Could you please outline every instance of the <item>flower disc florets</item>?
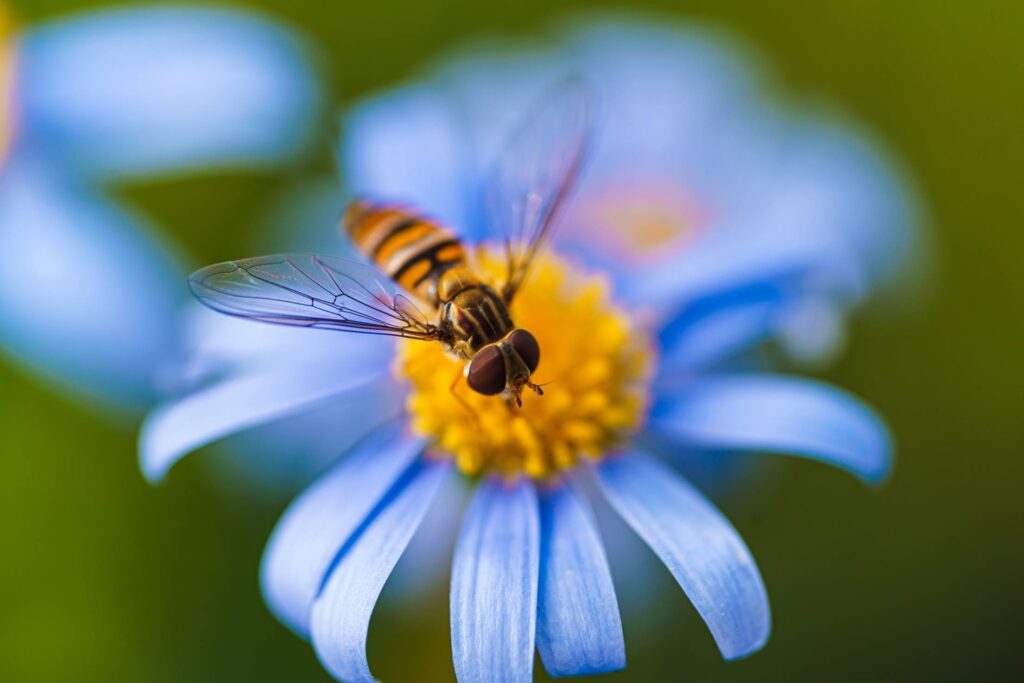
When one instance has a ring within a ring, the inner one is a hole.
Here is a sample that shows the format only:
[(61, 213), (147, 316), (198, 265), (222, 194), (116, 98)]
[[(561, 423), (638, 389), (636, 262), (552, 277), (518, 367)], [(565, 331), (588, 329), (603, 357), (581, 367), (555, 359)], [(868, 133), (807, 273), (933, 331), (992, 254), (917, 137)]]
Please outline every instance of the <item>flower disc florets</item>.
[[(552, 255), (539, 256), (524, 287), (518, 292), (510, 311), (517, 326), (533, 333), (541, 348), (540, 363), (531, 380), (544, 386), (544, 395), (524, 394), (522, 408), (515, 407), (505, 397), (476, 394), (461, 379), (452, 391), (453, 381), (464, 372), (464, 361), (454, 362), (440, 345), (406, 340), (401, 345), (396, 366), (396, 374), (410, 384), (408, 406), (414, 431), (432, 441), (434, 454), (453, 458), (460, 469), (469, 476), (492, 471), (511, 477), (523, 474), (540, 480), (574, 466), (582, 458), (598, 459), (639, 427), (647, 410), (653, 352), (651, 342), (626, 313), (612, 304), (605, 279), (583, 273)], [(497, 250), (483, 251), (477, 257), (479, 275), (494, 285), (504, 276), (505, 262)]]

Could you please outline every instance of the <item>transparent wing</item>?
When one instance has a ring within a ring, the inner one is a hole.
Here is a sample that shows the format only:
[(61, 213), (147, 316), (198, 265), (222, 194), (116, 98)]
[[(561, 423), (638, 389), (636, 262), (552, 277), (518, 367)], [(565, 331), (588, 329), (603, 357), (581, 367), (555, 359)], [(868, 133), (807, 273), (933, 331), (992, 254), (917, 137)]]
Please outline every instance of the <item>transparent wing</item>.
[(508, 139), (487, 180), (485, 199), (488, 207), (490, 220), (489, 229), (493, 238), (505, 244), (508, 262), (508, 274), (504, 293), (506, 300), (511, 300), (525, 278), (534, 257), (549, 232), (557, 211), (578, 176), (590, 133), (592, 94), (586, 83), (578, 78), (559, 82), (548, 90)]
[(260, 257), (211, 265), (192, 274), (189, 279), (190, 288), (197, 299), (214, 310), (230, 315), (269, 323), (423, 339), (439, 339), (438, 331), (407, 297), (397, 292), (392, 282), (376, 269), (356, 261), (315, 255), (287, 254)]

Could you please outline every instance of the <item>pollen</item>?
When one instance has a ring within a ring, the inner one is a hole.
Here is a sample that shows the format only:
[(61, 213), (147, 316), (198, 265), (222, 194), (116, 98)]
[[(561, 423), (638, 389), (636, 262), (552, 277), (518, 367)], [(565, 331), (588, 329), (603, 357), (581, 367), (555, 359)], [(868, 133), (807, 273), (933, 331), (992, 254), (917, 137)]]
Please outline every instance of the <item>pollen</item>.
[[(531, 331), (541, 347), (540, 362), (531, 380), (543, 386), (544, 396), (525, 391), (521, 409), (504, 396), (485, 396), (470, 390), (464, 378), (465, 361), (454, 360), (441, 345), (409, 340), (402, 341), (395, 365), (396, 375), (410, 387), (407, 402), (413, 430), (431, 442), (434, 456), (452, 458), (459, 469), (468, 476), (495, 472), (511, 478), (523, 475), (536, 479), (549, 479), (585, 460), (598, 460), (641, 426), (649, 403), (648, 387), (654, 359), (653, 344), (627, 313), (613, 304), (606, 279), (583, 273), (550, 253), (538, 257), (526, 282), (516, 296), (510, 311), (517, 327)], [(477, 256), (478, 274), (492, 286), (500, 287), (505, 268), (498, 250), (482, 250)]]

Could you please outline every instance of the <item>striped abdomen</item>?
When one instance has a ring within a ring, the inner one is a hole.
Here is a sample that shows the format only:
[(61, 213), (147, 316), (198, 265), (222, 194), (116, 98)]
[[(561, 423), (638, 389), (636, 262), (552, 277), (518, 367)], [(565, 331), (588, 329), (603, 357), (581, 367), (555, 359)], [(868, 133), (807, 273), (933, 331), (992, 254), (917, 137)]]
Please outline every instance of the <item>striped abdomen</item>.
[(460, 240), (446, 229), (400, 208), (374, 205), (364, 201), (356, 201), (351, 204), (344, 217), (345, 228), (355, 245), (385, 273), (409, 292), (434, 305), (438, 305), (437, 286), (442, 275), (451, 268), (465, 265), (466, 255)]

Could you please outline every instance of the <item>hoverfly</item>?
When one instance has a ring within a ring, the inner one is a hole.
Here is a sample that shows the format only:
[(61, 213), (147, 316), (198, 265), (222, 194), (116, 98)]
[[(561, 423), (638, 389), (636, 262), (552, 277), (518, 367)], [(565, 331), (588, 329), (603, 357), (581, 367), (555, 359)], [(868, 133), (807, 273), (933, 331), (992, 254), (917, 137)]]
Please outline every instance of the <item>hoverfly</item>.
[[(468, 362), (463, 373), (470, 388), (483, 395), (503, 395), (520, 406), (525, 387), (542, 396), (542, 388), (530, 380), (540, 361), (539, 343), (529, 331), (516, 327), (508, 309), (527, 277), (533, 260), (551, 230), (554, 218), (579, 174), (590, 130), (590, 93), (584, 82), (568, 79), (548, 91), (512, 133), (484, 184), (489, 236), (503, 244), (507, 272), (498, 287), (490, 287), (474, 271), (462, 242), (449, 230), (406, 209), (356, 199), (346, 211), (342, 226), (359, 249), (377, 268), (354, 260), (315, 255), (276, 255), (227, 262), (203, 268), (189, 276), (190, 289), (201, 302), (218, 312), (268, 323), (402, 337), (443, 343), (454, 358)], [(431, 309), (426, 317), (412, 299)]]

